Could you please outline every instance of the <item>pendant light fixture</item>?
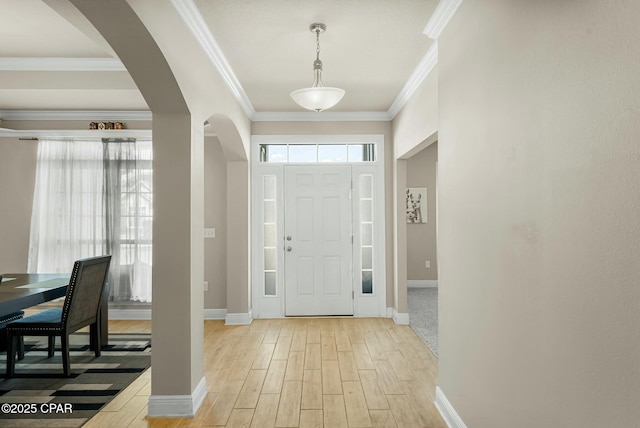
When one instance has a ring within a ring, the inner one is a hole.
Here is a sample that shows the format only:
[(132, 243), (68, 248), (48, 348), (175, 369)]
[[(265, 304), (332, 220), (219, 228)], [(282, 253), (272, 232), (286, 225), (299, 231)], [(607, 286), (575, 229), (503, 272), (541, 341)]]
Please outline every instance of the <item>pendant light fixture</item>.
[(321, 23), (313, 23), (309, 28), (311, 32), (315, 32), (316, 36), (316, 58), (313, 64), (314, 74), (314, 78), (312, 87), (295, 90), (290, 95), (294, 101), (305, 109), (312, 110), (319, 112), (334, 106), (343, 98), (345, 91), (341, 89), (333, 87), (324, 87), (322, 79), (323, 64), (319, 57), (320, 50), (319, 39), (319, 35), (326, 31), (326, 25)]

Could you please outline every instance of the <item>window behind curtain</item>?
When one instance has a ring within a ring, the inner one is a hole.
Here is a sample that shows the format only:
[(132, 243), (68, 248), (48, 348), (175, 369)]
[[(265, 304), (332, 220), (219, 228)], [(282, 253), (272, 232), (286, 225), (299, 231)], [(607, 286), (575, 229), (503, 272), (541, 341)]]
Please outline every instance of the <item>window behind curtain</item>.
[(151, 302), (152, 229), (152, 151), (151, 142), (104, 142), (103, 166), (105, 181), (105, 216), (109, 238), (107, 247), (109, 252), (119, 263), (115, 264), (110, 272), (111, 300), (121, 302), (132, 301)]
[(28, 268), (29, 272), (68, 272), (76, 259), (109, 253), (113, 256), (109, 275), (110, 299), (119, 302), (136, 301), (151, 302), (152, 224), (152, 150), (150, 141), (109, 142), (82, 140), (40, 140), (38, 148), (38, 156), (32, 218)]

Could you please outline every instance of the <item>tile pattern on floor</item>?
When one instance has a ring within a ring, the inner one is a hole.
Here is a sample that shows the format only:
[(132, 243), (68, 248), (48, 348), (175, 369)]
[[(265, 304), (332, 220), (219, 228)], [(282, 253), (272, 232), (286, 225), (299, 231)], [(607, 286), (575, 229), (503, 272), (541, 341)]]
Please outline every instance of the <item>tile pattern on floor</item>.
[(249, 326), (225, 326), (223, 321), (205, 321), (205, 375), (209, 393), (195, 418), (148, 418), (146, 402), (150, 393), (149, 374), (141, 378), (86, 424), (87, 428), (104, 427), (273, 427), (354, 427), (447, 428), (433, 403), (437, 376), (437, 360), (424, 343), (409, 326), (396, 325), (392, 320), (380, 318), (289, 318), (270, 320), (255, 320)]

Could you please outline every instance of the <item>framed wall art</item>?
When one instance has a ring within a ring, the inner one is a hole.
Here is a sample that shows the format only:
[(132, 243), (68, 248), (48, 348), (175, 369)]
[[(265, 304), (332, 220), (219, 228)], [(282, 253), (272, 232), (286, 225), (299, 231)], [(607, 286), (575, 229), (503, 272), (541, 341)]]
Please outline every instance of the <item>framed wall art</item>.
[(407, 222), (408, 224), (427, 223), (427, 187), (414, 187), (412, 188), (407, 188), (406, 193), (406, 208)]

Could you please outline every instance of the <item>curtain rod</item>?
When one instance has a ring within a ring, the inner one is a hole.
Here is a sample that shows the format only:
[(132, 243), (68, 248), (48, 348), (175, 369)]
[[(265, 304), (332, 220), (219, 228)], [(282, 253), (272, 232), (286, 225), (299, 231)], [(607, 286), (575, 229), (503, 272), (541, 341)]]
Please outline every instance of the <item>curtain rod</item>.
[[(136, 138), (103, 138), (101, 139), (103, 143), (132, 143), (136, 142)], [(39, 141), (39, 138), (35, 137), (19, 137), (18, 140), (21, 141)]]
[(111, 143), (109, 142), (118, 143), (132, 143), (136, 142), (136, 138), (102, 138), (102, 142), (105, 143)]

